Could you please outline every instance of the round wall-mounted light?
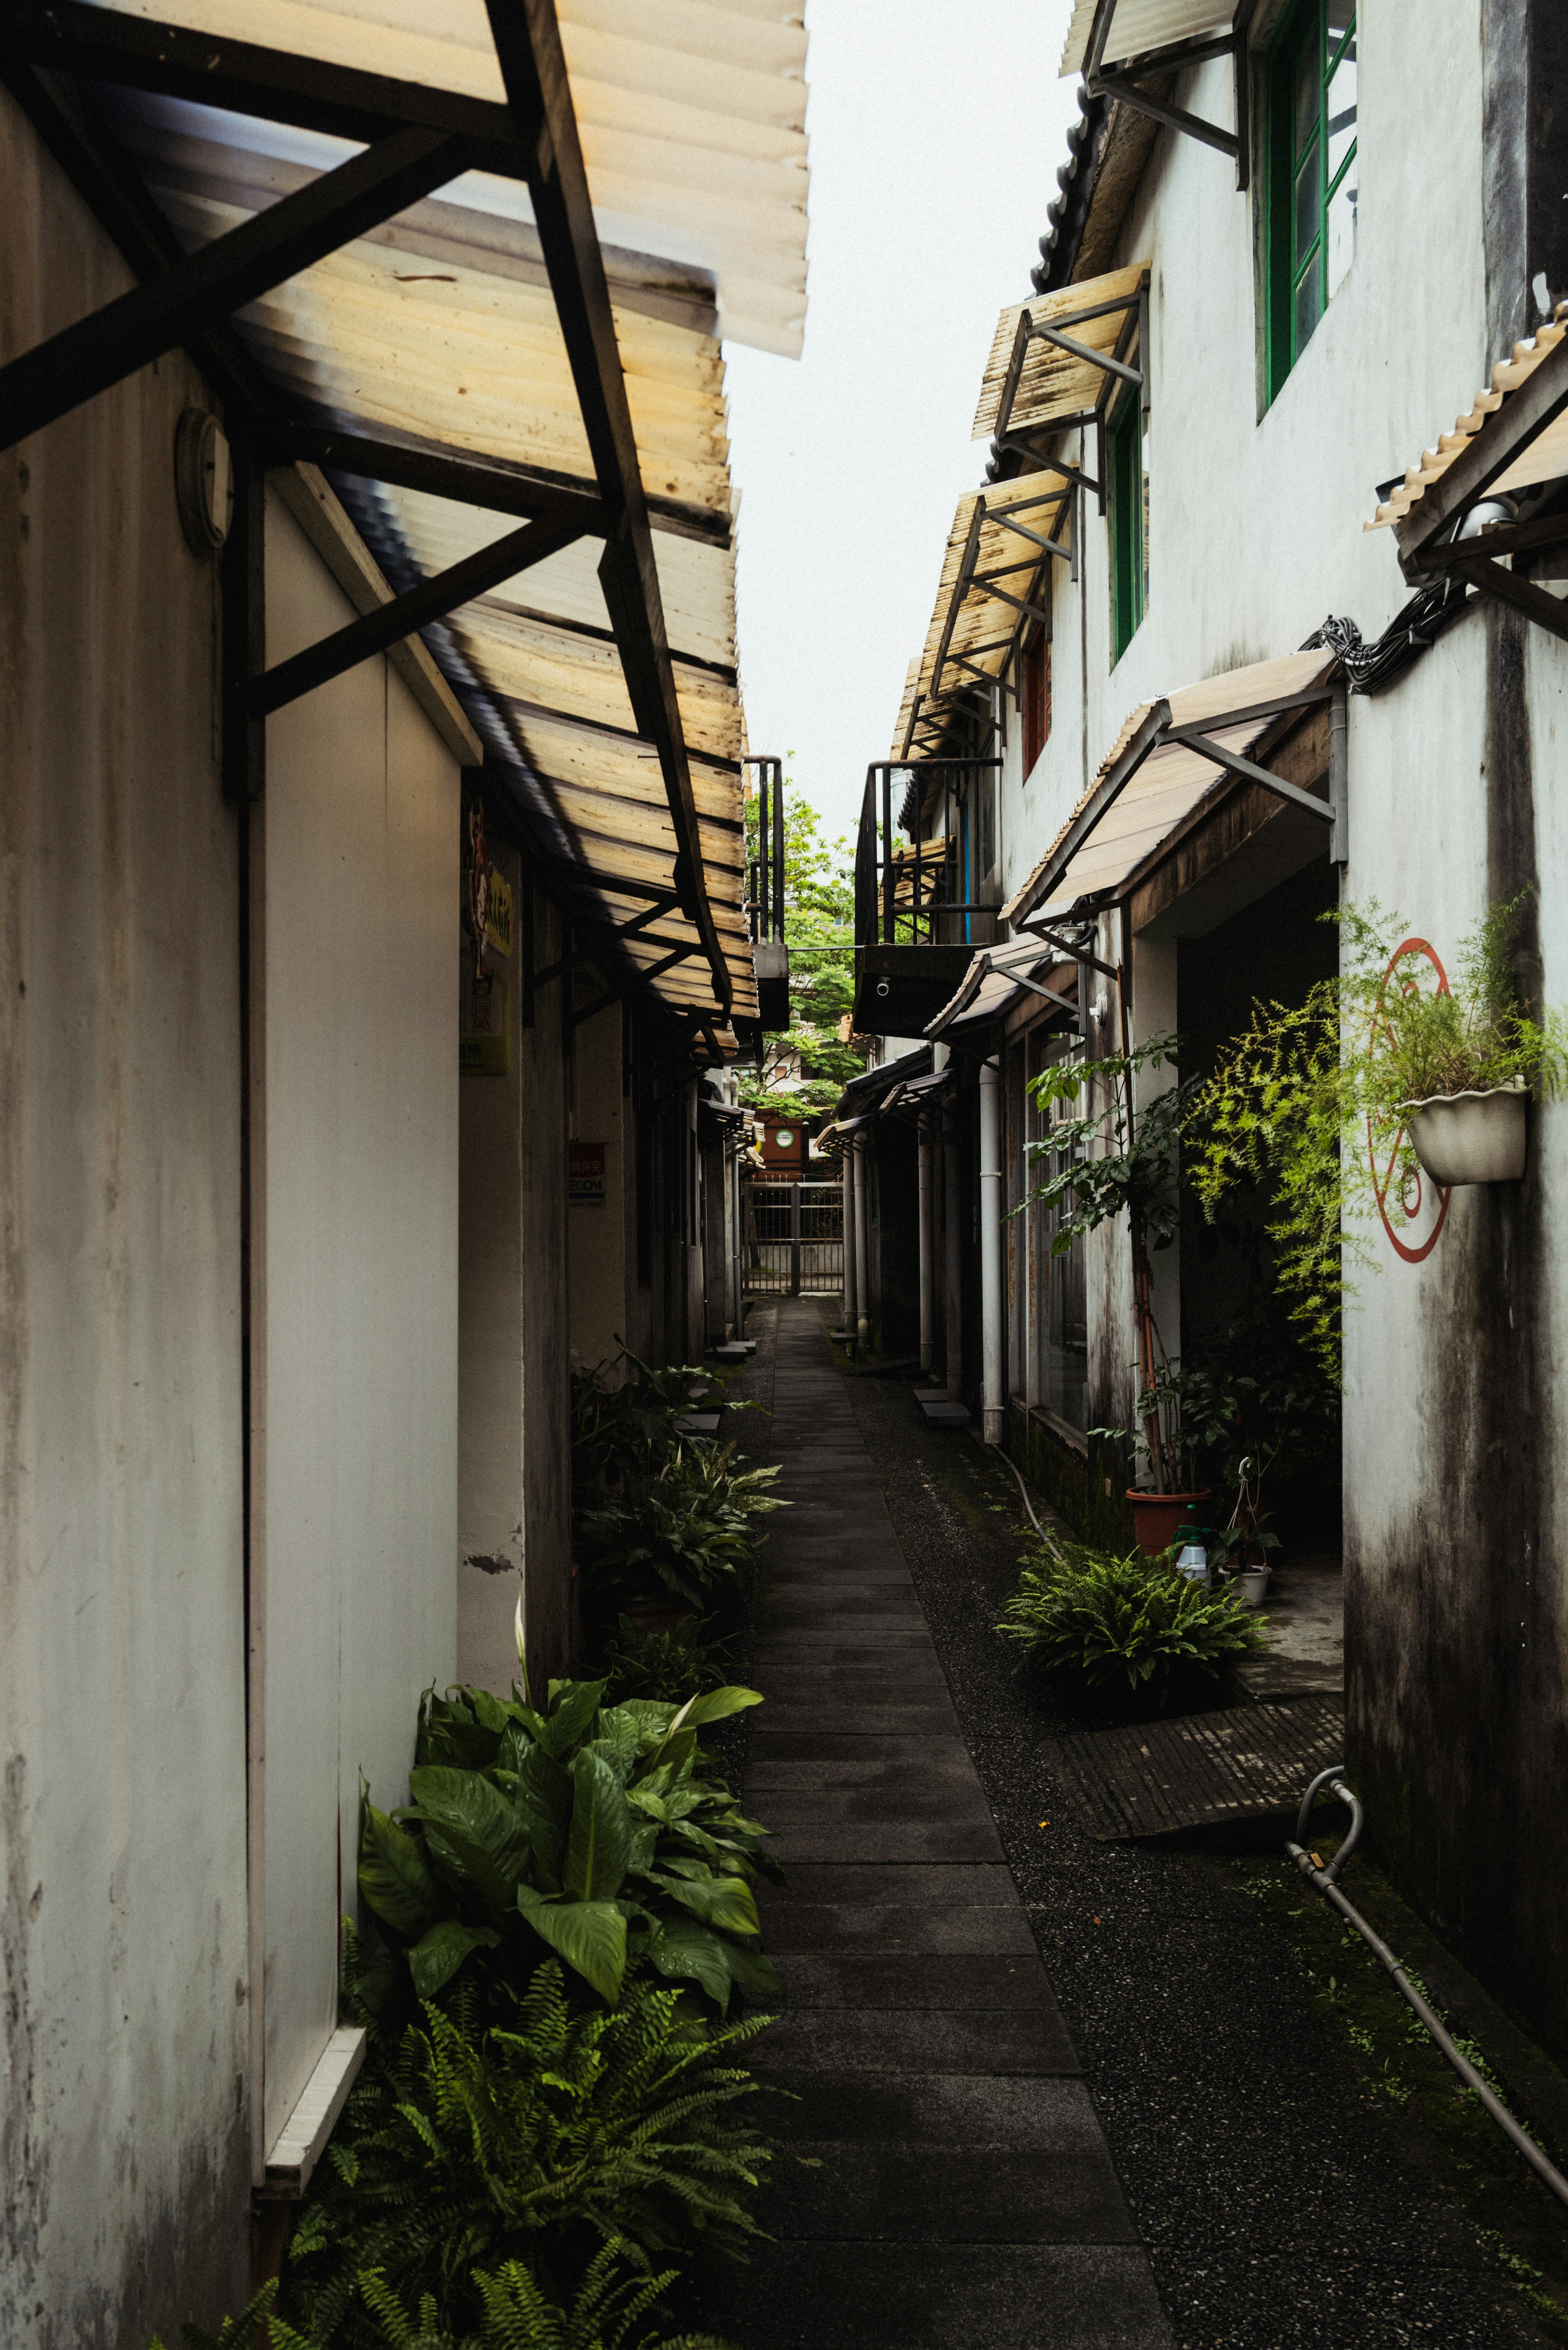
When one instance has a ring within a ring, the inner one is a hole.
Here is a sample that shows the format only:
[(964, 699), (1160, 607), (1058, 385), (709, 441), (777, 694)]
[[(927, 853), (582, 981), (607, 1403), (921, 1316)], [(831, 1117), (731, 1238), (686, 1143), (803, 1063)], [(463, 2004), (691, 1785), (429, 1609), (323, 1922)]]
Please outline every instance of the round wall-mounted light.
[(215, 415), (192, 407), (182, 415), (177, 428), (175, 450), (175, 478), (177, 506), (182, 531), (193, 553), (208, 556), (223, 546), (230, 530), (234, 500), (234, 484), (229, 444)]

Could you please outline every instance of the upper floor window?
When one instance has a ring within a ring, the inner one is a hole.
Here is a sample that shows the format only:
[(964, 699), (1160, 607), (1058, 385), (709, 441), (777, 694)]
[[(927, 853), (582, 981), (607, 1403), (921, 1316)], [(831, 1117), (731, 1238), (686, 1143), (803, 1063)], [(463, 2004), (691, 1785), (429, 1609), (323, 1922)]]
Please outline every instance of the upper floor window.
[(1021, 684), (1023, 740), (1023, 775), (1026, 780), (1039, 759), (1051, 729), (1051, 647), (1044, 627), (1038, 623), (1023, 652)]
[(1355, 13), (1340, 0), (1299, 0), (1287, 16), (1268, 62), (1266, 174), (1268, 280), (1266, 317), (1268, 395), (1272, 399), (1299, 357), (1351, 265), (1355, 246), (1358, 196)]
[(1128, 387), (1111, 414), (1106, 434), (1107, 511), (1109, 529), (1113, 667), (1125, 651), (1144, 616), (1148, 589), (1148, 485), (1141, 400), (1136, 388)]

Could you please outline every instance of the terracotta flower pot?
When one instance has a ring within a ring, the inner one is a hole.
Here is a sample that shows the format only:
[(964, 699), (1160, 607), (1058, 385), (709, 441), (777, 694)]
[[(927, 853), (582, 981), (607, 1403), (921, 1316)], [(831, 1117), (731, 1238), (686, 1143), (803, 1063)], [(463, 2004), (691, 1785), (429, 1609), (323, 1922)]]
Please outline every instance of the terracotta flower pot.
[(1128, 1488), (1126, 1495), (1133, 1510), (1135, 1535), (1138, 1545), (1149, 1555), (1158, 1555), (1168, 1549), (1176, 1537), (1177, 1531), (1196, 1505), (1210, 1498), (1211, 1488), (1194, 1492), (1158, 1493)]
[(1428, 1097), (1401, 1105), (1411, 1143), (1423, 1169), (1434, 1182), (1443, 1188), (1520, 1180), (1526, 1163), (1526, 1092), (1517, 1084), (1497, 1088)]

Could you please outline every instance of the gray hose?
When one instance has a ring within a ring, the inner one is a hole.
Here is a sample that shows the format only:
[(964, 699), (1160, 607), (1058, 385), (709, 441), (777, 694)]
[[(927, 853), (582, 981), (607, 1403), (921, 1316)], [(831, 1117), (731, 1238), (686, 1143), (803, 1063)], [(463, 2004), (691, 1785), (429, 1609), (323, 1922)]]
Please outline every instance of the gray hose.
[(1343, 1762), (1318, 1773), (1307, 1792), (1297, 1820), (1297, 1840), (1305, 1836), (1309, 1814), (1319, 1793), (1325, 1785), (1352, 1808), (1352, 1830), (1329, 1866), (1319, 1866), (1299, 1840), (1287, 1842), (1285, 1847), (1301, 1873), (1361, 1935), (1447, 2059), (1556, 2198), (1568, 2206), (1568, 2181), (1520, 2125), (1460, 2051), (1386, 1944), (1339, 1889), (1334, 1880), (1361, 1835), (1364, 1814), (1359, 1802), (1342, 1778)]
[(1008, 1466), (1019, 1486), (1024, 1507), (1036, 1534), (1061, 1564), (1062, 1554), (1054, 1537), (1041, 1523), (1031, 1501), (1029, 1489), (1020, 1471), (1008, 1454), (996, 1447), (998, 1457)]

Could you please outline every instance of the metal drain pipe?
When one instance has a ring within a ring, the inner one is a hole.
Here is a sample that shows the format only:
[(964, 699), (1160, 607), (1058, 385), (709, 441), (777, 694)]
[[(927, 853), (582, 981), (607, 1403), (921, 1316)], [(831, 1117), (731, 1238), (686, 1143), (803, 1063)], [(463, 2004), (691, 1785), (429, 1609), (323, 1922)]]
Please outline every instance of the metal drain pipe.
[(988, 1058), (980, 1069), (979, 1153), (982, 1353), (982, 1436), (987, 1446), (1001, 1447), (1004, 1432), (1002, 1299), (1002, 1208), (1003, 1173), (1002, 1165), (1000, 1072), (996, 1060)]
[[(1516, 2120), (1458, 2047), (1387, 1946), (1338, 1888), (1336, 1879), (1362, 1835), (1365, 1815), (1359, 1801), (1343, 1779), (1342, 1762), (1319, 1772), (1310, 1784), (1299, 1811), (1295, 1839), (1285, 1847), (1301, 1873), (1361, 1935), (1449, 2062), (1556, 2198), (1568, 2207), (1568, 2181)], [(1328, 1866), (1319, 1866), (1304, 1846), (1311, 1809), (1325, 1786), (1351, 1808), (1351, 1830)]]

